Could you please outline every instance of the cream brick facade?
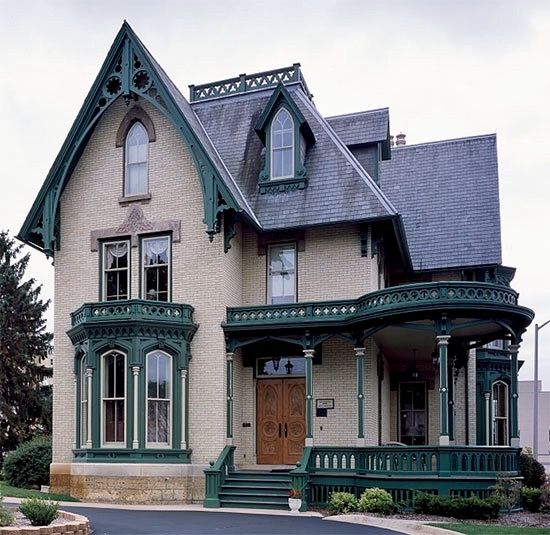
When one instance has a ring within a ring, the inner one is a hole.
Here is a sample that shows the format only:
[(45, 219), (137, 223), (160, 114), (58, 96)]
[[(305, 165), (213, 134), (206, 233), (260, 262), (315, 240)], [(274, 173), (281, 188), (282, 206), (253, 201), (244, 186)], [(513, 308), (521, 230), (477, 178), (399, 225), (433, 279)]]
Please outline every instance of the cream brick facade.
[[(97, 301), (99, 294), (99, 253), (91, 250), (91, 232), (121, 226), (132, 207), (118, 202), (122, 189), (123, 149), (115, 147), (115, 134), (129, 108), (119, 99), (101, 118), (62, 196), (61, 203), (61, 248), (55, 254), (54, 461), (52, 468), (52, 486), (83, 498), (98, 500), (106, 498), (129, 502), (150, 501), (162, 503), (202, 499), (202, 469), (219, 454), (225, 443), (226, 409), (226, 351), (222, 324), (228, 306), (257, 305), (266, 303), (267, 256), (259, 253), (256, 231), (241, 224), (227, 254), (223, 249), (223, 233), (217, 234), (211, 244), (205, 233), (201, 186), (189, 151), (172, 123), (151, 105), (139, 102), (155, 124), (157, 138), (150, 146), (149, 186), (152, 198), (141, 206), (147, 220), (153, 222), (181, 220), (181, 241), (172, 244), (172, 298), (174, 302), (191, 304), (194, 308), (194, 320), (199, 326), (191, 345), (192, 359), (189, 366), (188, 445), (192, 450), (192, 475), (170, 474), (168, 484), (161, 475), (171, 468), (167, 465), (152, 465), (146, 472), (126, 471), (119, 465), (81, 465), (73, 462), (75, 427), (75, 382), (73, 374), (74, 349), (66, 333), (70, 326), (70, 314), (84, 303)], [(297, 285), (299, 302), (354, 298), (379, 288), (378, 261), (376, 255), (361, 256), (359, 224), (329, 226), (304, 230), (304, 250), (297, 253)], [(356, 359), (352, 343), (335, 337), (324, 344), (322, 363), (313, 367), (314, 398), (334, 398), (334, 409), (328, 411), (327, 417), (313, 417), (313, 439), (315, 444), (347, 446), (357, 444), (357, 424)], [(370, 445), (398, 440), (398, 404), (396, 391), (391, 389), (392, 362), (380, 354), (384, 369), (384, 379), (378, 384), (378, 362), (380, 350), (372, 338), (366, 341), (364, 388), (365, 392), (365, 444)], [(256, 383), (253, 367), (244, 365), (238, 351), (234, 360), (233, 442), (237, 447), (235, 458), (237, 465), (247, 465), (256, 463)], [(433, 389), (429, 391), (429, 442), (437, 445), (439, 433), (438, 377)], [(139, 297), (139, 247), (131, 248), (131, 298)], [(459, 374), (456, 398), (462, 396), (463, 388)], [(463, 430), (457, 432), (457, 441), (464, 441)], [(135, 493), (141, 487), (149, 488), (147, 493)], [(464, 426), (464, 420), (458, 416), (457, 425)]]

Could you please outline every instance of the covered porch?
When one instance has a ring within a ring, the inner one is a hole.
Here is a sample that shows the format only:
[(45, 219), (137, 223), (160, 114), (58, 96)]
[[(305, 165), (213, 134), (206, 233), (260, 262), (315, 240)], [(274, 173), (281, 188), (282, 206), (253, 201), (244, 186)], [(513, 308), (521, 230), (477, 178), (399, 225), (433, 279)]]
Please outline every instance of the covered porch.
[[(227, 446), (207, 472), (206, 506), (224, 505), (219, 498), (225, 479), (242, 465), (267, 464), (262, 452), (260, 392), (269, 381), (295, 379), (303, 384), (301, 404), (294, 399), (295, 413), (303, 415), (303, 439), (299, 439), (299, 417), (290, 422), (295, 432), (294, 453), (282, 464), (298, 463), (288, 474), (295, 483), (308, 487), (307, 503), (324, 505), (331, 491), (346, 490), (359, 493), (366, 487), (376, 486), (388, 489), (398, 501), (412, 498), (412, 488), (443, 494), (486, 493), (498, 474), (518, 475), (519, 435), (517, 421), (517, 354), (522, 333), (532, 318), (532, 311), (517, 305), (517, 294), (509, 288), (485, 283), (443, 282), (414, 284), (389, 288), (346, 301), (230, 308), (224, 325), (227, 345)], [(492, 446), (477, 444), (477, 426), (492, 423), (476, 420), (476, 348), (496, 339), (507, 339), (506, 355), (509, 363), (506, 443)], [(288, 422), (275, 419), (269, 424), (273, 437), (270, 449), (275, 451), (288, 438)], [(262, 375), (257, 363), (271, 361), (271, 370), (291, 365), (295, 370)], [(255, 415), (242, 422), (243, 402)]]

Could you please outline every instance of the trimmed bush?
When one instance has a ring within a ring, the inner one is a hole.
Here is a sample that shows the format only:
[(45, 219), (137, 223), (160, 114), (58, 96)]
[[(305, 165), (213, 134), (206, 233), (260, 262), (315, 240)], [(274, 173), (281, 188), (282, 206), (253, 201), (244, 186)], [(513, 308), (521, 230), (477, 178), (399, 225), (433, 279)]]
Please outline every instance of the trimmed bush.
[(525, 510), (536, 513), (540, 511), (542, 493), (542, 489), (533, 488), (529, 487), (523, 487), (521, 490), (522, 505)]
[(51, 501), (36, 497), (29, 497), (21, 502), (19, 509), (27, 518), (33, 526), (47, 526), (58, 517), (58, 510), (59, 506), (58, 502)]
[(358, 510), (358, 501), (355, 495), (351, 493), (345, 492), (334, 492), (331, 493), (328, 505), (330, 511), (336, 514), (344, 514), (354, 512)]
[(22, 444), (15, 451), (6, 454), (3, 465), (3, 469), (6, 480), (12, 486), (23, 488), (38, 488), (42, 485), (49, 485), (49, 467), (52, 461), (52, 453), (51, 442), (49, 438), (41, 437)]
[(397, 507), (392, 498), (391, 494), (385, 490), (378, 488), (369, 488), (364, 491), (359, 500), (359, 511), (364, 512), (378, 513), (386, 515), (391, 514), (396, 511)]
[(542, 488), (545, 483), (546, 479), (545, 467), (532, 456), (530, 450), (523, 450), (520, 455), (520, 475), (524, 478), (523, 485), (527, 487), (536, 488)]
[(14, 515), (3, 505), (2, 501), (2, 497), (0, 494), (0, 527), (5, 527), (10, 526), (14, 523), (15, 519)]
[(415, 512), (440, 516), (451, 517), (459, 519), (479, 519), (484, 520), (497, 518), (502, 504), (500, 499), (496, 497), (492, 497), (485, 499), (481, 499), (475, 496), (471, 496), (467, 498), (442, 496), (420, 492), (416, 492), (414, 502)]

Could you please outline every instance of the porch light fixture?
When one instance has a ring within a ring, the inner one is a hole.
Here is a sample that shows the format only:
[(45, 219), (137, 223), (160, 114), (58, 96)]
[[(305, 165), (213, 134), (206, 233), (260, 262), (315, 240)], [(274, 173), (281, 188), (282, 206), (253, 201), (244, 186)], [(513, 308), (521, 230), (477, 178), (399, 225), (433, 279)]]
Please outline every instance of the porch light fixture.
[(278, 371), (281, 358), (282, 357), (275, 357), (275, 356), (271, 358), (275, 372), (277, 372)]

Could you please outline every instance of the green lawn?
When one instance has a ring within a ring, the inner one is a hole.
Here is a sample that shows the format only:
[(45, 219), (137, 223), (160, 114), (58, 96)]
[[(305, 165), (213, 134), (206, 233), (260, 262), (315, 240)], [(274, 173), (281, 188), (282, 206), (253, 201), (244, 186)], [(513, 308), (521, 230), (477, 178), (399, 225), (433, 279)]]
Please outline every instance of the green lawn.
[(549, 535), (549, 528), (512, 527), (503, 525), (486, 525), (462, 523), (452, 523), (446, 524), (434, 523), (429, 525), (454, 531), (468, 535)]
[(4, 480), (0, 480), (0, 496), (8, 497), (25, 498), (32, 496), (37, 496), (47, 498), (58, 501), (79, 501), (78, 499), (68, 496), (60, 494), (54, 494), (42, 493), (38, 491), (34, 490), (24, 489), (13, 487), (9, 485)]

